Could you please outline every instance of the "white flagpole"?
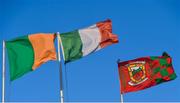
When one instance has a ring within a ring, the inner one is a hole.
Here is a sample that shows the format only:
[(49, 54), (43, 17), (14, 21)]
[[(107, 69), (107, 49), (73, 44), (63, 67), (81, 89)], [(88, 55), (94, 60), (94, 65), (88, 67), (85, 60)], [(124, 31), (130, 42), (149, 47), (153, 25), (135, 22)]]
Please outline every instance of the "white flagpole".
[(57, 38), (58, 48), (58, 60), (60, 63), (60, 97), (61, 103), (64, 103), (64, 99), (63, 90), (63, 78), (62, 73), (63, 75), (62, 70), (62, 63), (60, 53), (60, 41), (61, 43), (60, 39), (60, 35), (59, 34), (61, 33), (57, 32), (57, 36), (58, 40)]
[(123, 94), (122, 93), (120, 94), (121, 98), (121, 103), (123, 103)]
[(3, 56), (2, 60), (3, 58), (2, 65), (2, 103), (6, 102), (5, 101), (5, 41), (3, 39)]
[[(123, 94), (122, 93), (120, 94), (120, 99), (122, 99), (119, 101), (122, 103), (125, 101), (123, 100)], [(120, 59), (117, 60), (117, 64), (119, 64), (120, 61)], [(122, 78), (119, 78), (122, 79)], [(121, 84), (121, 83), (120, 84)], [(122, 86), (122, 85), (121, 85)]]

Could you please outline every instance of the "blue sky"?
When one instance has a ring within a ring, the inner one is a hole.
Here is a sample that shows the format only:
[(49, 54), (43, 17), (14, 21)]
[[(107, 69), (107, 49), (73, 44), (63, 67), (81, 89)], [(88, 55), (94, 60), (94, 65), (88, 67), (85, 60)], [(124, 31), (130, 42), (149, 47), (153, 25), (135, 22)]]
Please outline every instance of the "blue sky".
[[(118, 70), (116, 61), (117, 59), (126, 60), (133, 59), (138, 57), (160, 55), (164, 51), (168, 52), (173, 57), (173, 65), (178, 78), (172, 81), (144, 90), (138, 92), (128, 93), (124, 95), (124, 101), (143, 101), (147, 102), (158, 101), (180, 101), (180, 77), (179, 79), (180, 72), (179, 67), (180, 69), (180, 35), (178, 35), (180, 32), (179, 26), (180, 21), (179, 4), (178, 0), (102, 0), (0, 0), (0, 39), (1, 41), (0, 46), (2, 47), (2, 40), (9, 40), (19, 36), (27, 35), (27, 34), (43, 32), (45, 33), (50, 32), (67, 32), (76, 29), (88, 26), (97, 22), (110, 18), (113, 23), (113, 32), (119, 36), (119, 43), (108, 47), (74, 62), (70, 63), (66, 65), (67, 83), (65, 90), (65, 101), (120, 101), (120, 88)], [(6, 101), (59, 101), (59, 67), (57, 61), (51, 61), (42, 65), (42, 66), (35, 71), (27, 74), (21, 78), (11, 82), (9, 80), (9, 70), (7, 58), (6, 59)], [(2, 49), (0, 51), (2, 55)], [(64, 75), (65, 77), (65, 70)]]

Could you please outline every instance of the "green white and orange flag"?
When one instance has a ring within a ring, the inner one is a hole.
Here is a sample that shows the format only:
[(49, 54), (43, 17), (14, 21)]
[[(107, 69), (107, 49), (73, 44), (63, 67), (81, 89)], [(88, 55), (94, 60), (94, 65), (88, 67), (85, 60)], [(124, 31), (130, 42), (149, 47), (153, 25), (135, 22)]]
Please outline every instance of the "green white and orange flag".
[(65, 33), (61, 33), (60, 36), (63, 53), (65, 61), (65, 63), (73, 61), (81, 58), (85, 56), (95, 52), (109, 45), (116, 43), (118, 43), (118, 37), (112, 33), (112, 24), (111, 20), (105, 20), (107, 21), (99, 22), (91, 26), (81, 29), (80, 29)]
[(16, 79), (22, 76), (28, 72), (32, 71), (36, 69), (42, 64), (50, 60), (56, 60), (56, 52), (54, 44), (54, 42), (56, 35), (54, 34), (48, 34), (40, 33), (38, 34), (34, 34), (17, 38), (13, 40), (7, 41), (6, 40), (6, 45), (8, 56), (10, 68), (10, 79), (11, 81)]

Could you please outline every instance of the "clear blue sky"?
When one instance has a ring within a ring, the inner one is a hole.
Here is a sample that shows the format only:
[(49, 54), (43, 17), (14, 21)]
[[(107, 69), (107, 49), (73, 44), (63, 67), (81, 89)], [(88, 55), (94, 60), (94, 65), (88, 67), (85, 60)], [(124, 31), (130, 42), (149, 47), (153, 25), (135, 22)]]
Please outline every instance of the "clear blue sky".
[[(128, 93), (124, 95), (124, 101), (144, 101), (148, 102), (157, 101), (180, 101), (180, 54), (180, 24), (180, 12), (179, 14), (180, 9), (178, 0), (0, 0), (0, 39), (1, 41), (0, 45), (2, 49), (2, 40), (9, 40), (19, 36), (21, 36), (33, 33), (45, 32), (65, 32), (84, 27), (109, 18), (113, 21), (113, 32), (119, 36), (119, 43), (108, 47), (74, 62), (70, 63), (66, 65), (68, 82), (68, 90), (65, 88), (65, 100), (72, 101), (120, 101), (120, 90), (118, 70), (116, 62), (117, 59), (126, 60), (132, 59), (143, 56), (148, 56), (161, 55), (162, 51), (167, 51), (172, 56), (174, 69), (178, 77), (176, 80), (161, 84), (139, 92)], [(9, 72), (8, 63), (6, 63), (7, 68), (6, 77), (6, 101), (59, 101), (59, 71), (58, 62), (54, 61), (50, 61), (39, 68), (35, 71), (27, 74), (21, 78), (12, 82), (9, 81)], [(0, 53), (3, 53), (1, 48)]]

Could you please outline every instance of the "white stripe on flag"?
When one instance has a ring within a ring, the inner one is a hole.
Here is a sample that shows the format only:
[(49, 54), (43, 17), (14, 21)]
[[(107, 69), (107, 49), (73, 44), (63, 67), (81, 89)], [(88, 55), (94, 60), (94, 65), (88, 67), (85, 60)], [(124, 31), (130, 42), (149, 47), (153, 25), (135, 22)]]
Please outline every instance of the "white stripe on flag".
[(83, 54), (83, 56), (87, 55), (91, 53), (97, 49), (99, 45), (101, 39), (101, 35), (99, 30), (97, 26), (96, 28), (96, 25), (93, 25), (87, 28), (81, 29), (80, 28), (79, 32), (81, 39), (81, 40), (83, 44), (82, 50)]

